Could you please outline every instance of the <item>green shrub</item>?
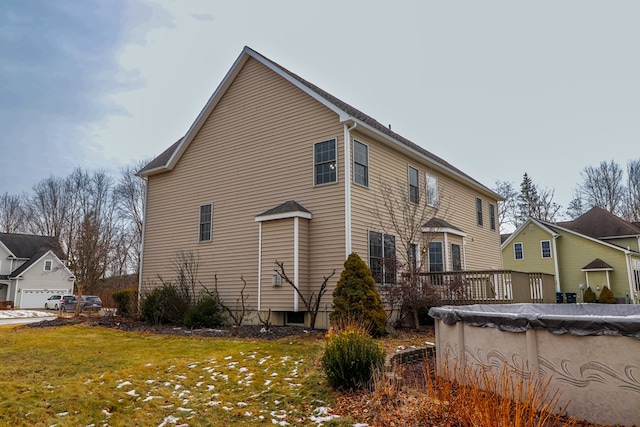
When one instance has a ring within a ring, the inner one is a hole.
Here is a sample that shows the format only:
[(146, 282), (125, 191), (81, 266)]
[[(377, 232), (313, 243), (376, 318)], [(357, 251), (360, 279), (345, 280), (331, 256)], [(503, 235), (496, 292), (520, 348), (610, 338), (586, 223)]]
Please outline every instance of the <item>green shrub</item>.
[(601, 292), (599, 297), (599, 301), (600, 303), (609, 304), (616, 304), (616, 300), (614, 295), (612, 291), (606, 286), (605, 285)]
[(123, 317), (129, 317), (137, 312), (137, 303), (138, 293), (136, 288), (127, 288), (129, 289), (124, 289), (113, 292), (112, 296), (116, 306), (118, 314)]
[(223, 313), (223, 308), (218, 297), (213, 295), (205, 295), (191, 308), (187, 311), (184, 317), (184, 325), (190, 328), (199, 328), (203, 327), (210, 328), (220, 326), (224, 324), (225, 320)]
[(188, 301), (178, 292), (177, 288), (170, 283), (166, 283), (162, 286), (154, 289), (143, 298), (141, 305), (141, 314), (146, 321), (153, 324), (176, 323), (181, 323), (189, 306)]
[(335, 389), (355, 390), (367, 388), (371, 386), (374, 374), (380, 371), (384, 365), (385, 353), (381, 346), (372, 338), (364, 327), (356, 327), (352, 326), (342, 330), (329, 332), (325, 351), (322, 357), (322, 364), (329, 383)]
[(583, 299), (585, 303), (595, 303), (596, 301), (596, 295), (591, 288), (592, 287), (588, 287), (584, 292)]
[(379, 336), (385, 334), (386, 314), (375, 285), (375, 281), (366, 263), (356, 254), (352, 253), (344, 263), (344, 269), (333, 293), (333, 311), (330, 317), (333, 323), (356, 318), (364, 322), (365, 326), (373, 336)]

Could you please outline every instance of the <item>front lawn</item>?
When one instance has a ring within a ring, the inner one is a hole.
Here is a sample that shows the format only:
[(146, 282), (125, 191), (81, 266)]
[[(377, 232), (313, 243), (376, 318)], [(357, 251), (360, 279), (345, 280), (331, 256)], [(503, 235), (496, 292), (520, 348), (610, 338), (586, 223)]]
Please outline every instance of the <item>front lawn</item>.
[(312, 425), (335, 400), (322, 375), (318, 360), (322, 354), (323, 341), (319, 339), (287, 338), (271, 341), (167, 336), (127, 332), (83, 325), (46, 328), (9, 327), (0, 328), (0, 358), (2, 365), (0, 384), (0, 425), (114, 426), (223, 425)]

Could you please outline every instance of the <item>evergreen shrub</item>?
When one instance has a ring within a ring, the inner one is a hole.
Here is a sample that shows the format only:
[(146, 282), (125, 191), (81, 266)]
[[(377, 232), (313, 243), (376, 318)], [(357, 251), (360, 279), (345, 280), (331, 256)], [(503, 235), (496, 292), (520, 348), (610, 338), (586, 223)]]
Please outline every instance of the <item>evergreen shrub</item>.
[(583, 299), (585, 303), (595, 303), (596, 301), (596, 295), (591, 288), (592, 287), (588, 287), (584, 292), (583, 297)]
[(614, 295), (612, 291), (606, 286), (604, 286), (601, 292), (599, 297), (599, 301), (600, 303), (609, 304), (616, 304), (616, 300)]
[(322, 357), (322, 365), (330, 386), (335, 389), (354, 390), (369, 388), (373, 382), (374, 375), (380, 372), (384, 365), (385, 355), (383, 348), (371, 337), (366, 327), (352, 322), (346, 328), (339, 330), (331, 329), (328, 334), (325, 351)]
[(332, 323), (343, 322), (350, 319), (359, 319), (373, 336), (380, 336), (386, 333), (386, 312), (376, 288), (375, 281), (370, 270), (364, 261), (357, 254), (352, 253), (344, 263), (344, 267), (333, 293), (333, 311), (330, 317)]
[(185, 327), (194, 328), (199, 328), (203, 327), (208, 328), (217, 327), (223, 325), (225, 321), (222, 304), (217, 296), (213, 295), (205, 295), (191, 308), (185, 313), (184, 320)]
[(123, 317), (130, 317), (137, 312), (137, 306), (138, 292), (136, 288), (126, 288), (128, 289), (123, 289), (113, 292), (112, 295), (114, 301), (117, 309), (117, 314)]
[(166, 283), (161, 287), (155, 288), (144, 297), (141, 304), (141, 314), (146, 321), (153, 324), (178, 323), (182, 322), (189, 307), (189, 303), (178, 290), (177, 288), (170, 283)]

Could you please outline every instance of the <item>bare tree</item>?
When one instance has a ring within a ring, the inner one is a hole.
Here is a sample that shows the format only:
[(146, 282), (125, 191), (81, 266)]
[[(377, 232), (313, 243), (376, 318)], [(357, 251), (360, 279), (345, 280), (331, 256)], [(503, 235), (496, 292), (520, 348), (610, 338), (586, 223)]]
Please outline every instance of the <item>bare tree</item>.
[(26, 214), (21, 197), (16, 195), (11, 195), (6, 192), (2, 195), (0, 195), (0, 232), (9, 233), (16, 233), (24, 231)]
[(585, 213), (583, 198), (582, 194), (579, 188), (574, 189), (574, 197), (570, 202), (565, 213), (568, 217), (569, 216), (572, 220), (580, 216)]
[(60, 239), (63, 235), (64, 229), (67, 224), (69, 213), (72, 206), (71, 199), (72, 195), (64, 179), (51, 176), (34, 185), (33, 192), (26, 202), (29, 227), (29, 231), (35, 234), (53, 236)]
[(214, 293), (206, 291), (211, 295), (216, 297), (220, 303), (222, 307), (233, 321), (233, 334), (238, 335), (240, 329), (246, 318), (250, 315), (253, 310), (249, 307), (248, 303), (249, 295), (244, 293), (247, 286), (247, 282), (242, 275), (240, 279), (243, 283), (239, 296), (233, 306), (225, 303), (219, 298), (219, 294), (217, 286), (217, 275), (214, 275)]
[(320, 309), (320, 303), (323, 296), (327, 290), (327, 284), (331, 277), (335, 275), (335, 268), (330, 275), (324, 277), (323, 282), (320, 287), (317, 294), (313, 292), (307, 297), (302, 293), (297, 285), (293, 281), (289, 279), (285, 271), (284, 263), (276, 260), (275, 263), (278, 268), (274, 270), (278, 276), (288, 284), (293, 287), (306, 309), (310, 314), (310, 328), (315, 330), (315, 325), (318, 313)]
[(544, 221), (553, 222), (557, 221), (561, 206), (553, 200), (555, 193), (555, 189), (550, 189), (546, 187), (539, 187), (539, 197), (538, 218)]
[(602, 161), (598, 167), (586, 166), (581, 174), (583, 180), (579, 188), (586, 198), (587, 206), (592, 207), (597, 206), (610, 212), (617, 215), (620, 214), (625, 194), (623, 180), (623, 171), (619, 164), (612, 160), (608, 162)]
[(500, 232), (506, 232), (506, 227), (510, 225), (515, 227), (515, 220), (517, 209), (517, 202), (518, 192), (514, 187), (512, 182), (497, 180), (493, 188), (494, 192), (501, 196), (504, 200), (498, 203), (498, 221)]
[(544, 187), (538, 187), (533, 181), (529, 175), (525, 172), (520, 187), (520, 192), (517, 197), (517, 209), (514, 226), (518, 227), (529, 218), (535, 218), (552, 222), (556, 221), (562, 206), (553, 201), (555, 190)]
[(630, 160), (627, 165), (627, 181), (624, 207), (622, 211), (623, 216), (627, 221), (634, 222), (640, 222), (640, 159)]

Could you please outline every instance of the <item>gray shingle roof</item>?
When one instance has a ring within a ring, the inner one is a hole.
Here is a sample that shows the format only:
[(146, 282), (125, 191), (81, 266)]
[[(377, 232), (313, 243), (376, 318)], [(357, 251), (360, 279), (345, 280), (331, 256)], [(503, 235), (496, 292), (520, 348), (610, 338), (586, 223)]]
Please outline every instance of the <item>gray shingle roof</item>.
[(39, 253), (44, 253), (50, 250), (61, 260), (66, 260), (66, 255), (62, 249), (57, 238), (50, 236), (29, 235), (25, 234), (5, 233), (0, 233), (0, 240), (17, 258), (28, 259)]
[[(258, 57), (262, 60), (267, 62), (308, 88), (313, 92), (350, 116), (362, 122), (393, 139), (402, 145), (423, 155), (437, 164), (458, 174), (491, 194), (495, 194), (492, 190), (482, 184), (446, 161), (393, 131), (373, 118), (320, 88), (255, 51), (245, 46), (243, 53), (247, 52), (254, 57)], [(137, 173), (143, 174), (156, 168), (166, 166), (173, 154), (178, 148), (182, 139), (180, 139)]]
[(257, 216), (265, 216), (293, 212), (300, 212), (311, 213), (311, 212), (298, 203), (294, 201), (288, 201), (262, 213)]
[(434, 217), (430, 219), (423, 225), (423, 227), (430, 228), (442, 229), (447, 228), (462, 232), (464, 231), (457, 227), (452, 225), (443, 219)]
[(611, 266), (601, 259), (600, 258), (596, 258), (588, 264), (586, 266), (582, 267), (582, 270), (600, 270), (613, 269)]
[(640, 235), (640, 228), (599, 207), (594, 207), (579, 217), (572, 221), (562, 222), (558, 222), (557, 225), (584, 235), (598, 239), (605, 237), (625, 236)]

